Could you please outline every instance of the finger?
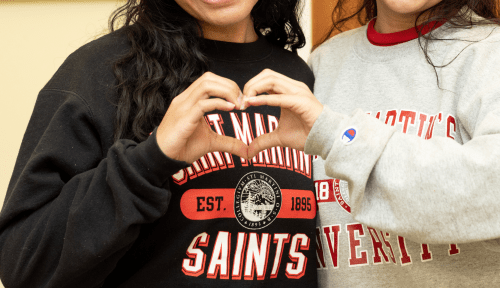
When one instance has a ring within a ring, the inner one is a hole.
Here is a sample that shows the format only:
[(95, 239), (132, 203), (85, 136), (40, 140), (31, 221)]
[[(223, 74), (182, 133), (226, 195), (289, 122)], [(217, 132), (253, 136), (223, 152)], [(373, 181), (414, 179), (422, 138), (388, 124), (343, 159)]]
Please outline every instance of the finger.
[(210, 72), (207, 72), (194, 82), (182, 93), (177, 98), (184, 101), (190, 101), (190, 105), (194, 105), (195, 102), (201, 99), (206, 99), (212, 96), (222, 98), (235, 104), (238, 109), (243, 98), (242, 93), (238, 85), (234, 81), (217, 75)]
[(274, 95), (263, 95), (256, 97), (252, 97), (246, 98), (245, 103), (247, 107), (264, 105), (282, 107), (282, 116), (289, 112), (300, 118), (302, 123), (308, 127), (308, 133), (316, 121), (323, 110), (323, 105), (314, 97), (310, 98), (299, 95), (289, 95), (278, 94)]
[(223, 152), (227, 152), (238, 156), (246, 159), (248, 158), (247, 154), (248, 146), (240, 140), (232, 137), (227, 136), (219, 135), (214, 132), (212, 138), (209, 152), (214, 152), (218, 151)]
[(256, 76), (247, 82), (243, 90), (243, 94), (251, 97), (266, 92), (276, 94), (288, 93), (288, 94), (297, 92), (299, 90), (304, 89), (305, 84), (299, 81), (295, 80), (269, 69), (265, 69), (260, 73)]
[(238, 87), (231, 87), (225, 83), (221, 83), (217, 81), (205, 80), (197, 85), (186, 99), (188, 105), (194, 105), (198, 101), (203, 99), (207, 99), (211, 97), (215, 97), (224, 99), (227, 101), (239, 106), (240, 105), (238, 97), (242, 94)]
[(292, 81), (294, 80), (284, 75), (274, 71), (270, 69), (265, 69), (251, 79), (246, 83), (245, 87), (253, 85), (258, 82), (262, 81), (262, 79), (273, 76), (284, 80), (288, 80)]
[(252, 83), (246, 85), (244, 89), (243, 94), (250, 97), (265, 93), (274, 94), (289, 94), (296, 93), (298, 89), (294, 86), (295, 84), (287, 80), (279, 78), (273, 75), (267, 77), (259, 79)]
[(260, 152), (266, 149), (278, 146), (283, 146), (280, 140), (276, 131), (266, 134), (264, 134), (254, 139), (250, 145), (248, 147), (248, 158), (246, 159), (250, 159), (254, 157)]
[(294, 95), (276, 94), (271, 95), (261, 95), (257, 97), (249, 97), (245, 99), (245, 104), (247, 107), (252, 106), (260, 106), (264, 105), (281, 107), (287, 109), (293, 109), (297, 104), (301, 105), (297, 101), (301, 100)]
[(215, 110), (230, 111), (235, 108), (235, 104), (224, 100), (219, 98), (212, 98), (210, 99), (199, 100), (193, 107), (190, 111), (192, 111), (191, 118), (190, 116), (191, 121), (198, 121), (205, 113), (210, 112)]

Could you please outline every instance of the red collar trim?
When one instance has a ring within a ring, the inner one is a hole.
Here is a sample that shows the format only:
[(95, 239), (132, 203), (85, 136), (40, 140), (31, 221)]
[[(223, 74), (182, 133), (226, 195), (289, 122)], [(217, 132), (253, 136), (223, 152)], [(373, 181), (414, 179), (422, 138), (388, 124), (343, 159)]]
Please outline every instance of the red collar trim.
[[(385, 34), (377, 32), (374, 27), (376, 19), (376, 17), (369, 22), (367, 32), (367, 37), (370, 43), (377, 46), (391, 46), (399, 44), (418, 38), (418, 34), (415, 28), (411, 28), (406, 30), (393, 33), (387, 33)], [(421, 31), (422, 35), (426, 34), (432, 30), (436, 29), (444, 24), (446, 21), (433, 21), (424, 26), (420, 24), (417, 29)]]

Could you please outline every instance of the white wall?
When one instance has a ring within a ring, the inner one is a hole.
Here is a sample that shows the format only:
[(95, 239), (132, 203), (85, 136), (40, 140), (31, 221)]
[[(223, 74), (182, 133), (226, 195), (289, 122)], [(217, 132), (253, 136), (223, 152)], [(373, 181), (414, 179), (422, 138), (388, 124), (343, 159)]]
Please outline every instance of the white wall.
[(312, 46), (312, 0), (303, 0), (303, 11), (302, 16), (300, 20), (300, 23), (305, 35), (306, 39), (306, 46), (299, 50), (299, 54), (306, 62), (308, 58), (309, 57)]
[(106, 31), (108, 17), (117, 5), (117, 1), (52, 1), (24, 2), (17, 0), (0, 0), (0, 136), (0, 205), (3, 204), (4, 198), (24, 132), (29, 121), (38, 92), (46, 83), (69, 54), (98, 35)]
[[(20, 145), (39, 91), (46, 83), (69, 54), (84, 44), (106, 33), (108, 17), (121, 1), (117, 0), (103, 1), (38, 1), (0, 0), (0, 130), (1, 134), (0, 149), (0, 205), (2, 205)], [(305, 0), (304, 14), (301, 22), (308, 38), (308, 46), (300, 50), (299, 54), (307, 60), (311, 45), (311, 1)]]

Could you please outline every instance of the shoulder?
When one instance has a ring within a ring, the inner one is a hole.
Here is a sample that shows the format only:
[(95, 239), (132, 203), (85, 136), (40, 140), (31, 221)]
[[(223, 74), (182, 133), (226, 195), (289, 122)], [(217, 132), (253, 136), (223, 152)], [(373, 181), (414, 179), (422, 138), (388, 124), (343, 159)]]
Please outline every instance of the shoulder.
[(57, 90), (70, 92), (83, 96), (89, 93), (91, 89), (97, 89), (108, 88), (113, 85), (115, 80), (112, 67), (114, 62), (126, 54), (130, 46), (125, 31), (120, 29), (90, 42), (84, 45), (69, 55), (51, 79), (42, 90)]
[(345, 54), (350, 51), (356, 39), (360, 37), (364, 37), (366, 34), (366, 26), (362, 26), (339, 34), (331, 38), (323, 43), (312, 52), (310, 56), (308, 62), (314, 72), (318, 66), (325, 62), (330, 63), (335, 62), (335, 59), (340, 59), (344, 58)]
[(303, 82), (308, 85), (311, 90), (313, 89), (314, 81), (314, 76), (312, 72), (307, 64), (298, 54), (282, 48), (277, 46), (273, 46), (273, 51), (269, 59), (266, 60), (274, 63), (267, 63), (272, 65), (274, 70), (291, 78), (299, 81)]
[(437, 35), (438, 39), (433, 44), (430, 49), (436, 48), (435, 51), (442, 51), (444, 64), (450, 63), (452, 66), (464, 68), (463, 65), (472, 65), (481, 61), (498, 64), (500, 60), (500, 25), (490, 24), (486, 25), (476, 25), (469, 28), (458, 28), (447, 27)]

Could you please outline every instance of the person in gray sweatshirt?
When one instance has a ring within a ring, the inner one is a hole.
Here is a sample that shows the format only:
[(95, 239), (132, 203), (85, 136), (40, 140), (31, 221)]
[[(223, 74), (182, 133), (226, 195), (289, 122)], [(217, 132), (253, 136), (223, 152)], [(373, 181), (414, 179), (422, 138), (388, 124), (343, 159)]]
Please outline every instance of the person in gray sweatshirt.
[[(366, 0), (359, 13), (365, 13), (367, 25), (341, 34), (325, 42), (312, 53), (309, 63), (316, 77), (313, 95), (305, 85), (269, 70), (264, 71), (246, 84), (244, 91), (248, 105), (274, 105), (282, 108), (279, 126), (274, 132), (255, 139), (249, 147), (249, 158), (267, 147), (286, 146), (302, 150), (311, 155), (318, 155), (313, 163), (318, 206), (317, 243), (317, 263), (320, 287), (500, 287), (500, 129), (500, 29), (498, 17), (498, 1), (380, 0)], [(341, 11), (346, 1), (340, 1), (335, 11)], [(271, 94), (252, 97), (265, 92)]]

